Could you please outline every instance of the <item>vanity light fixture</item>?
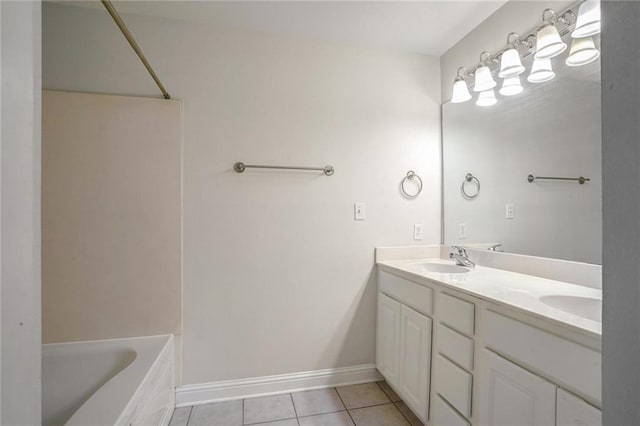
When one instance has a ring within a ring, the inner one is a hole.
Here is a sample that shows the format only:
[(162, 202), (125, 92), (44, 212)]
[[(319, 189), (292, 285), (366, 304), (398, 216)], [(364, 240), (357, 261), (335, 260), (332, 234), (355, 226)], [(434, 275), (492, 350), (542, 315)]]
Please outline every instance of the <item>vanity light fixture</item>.
[(476, 106), (477, 105), (481, 107), (486, 107), (495, 105), (497, 102), (493, 88), (480, 93), (476, 102)]
[(532, 83), (541, 83), (546, 82), (551, 80), (555, 77), (555, 73), (553, 72), (550, 59), (534, 59), (531, 71), (526, 80)]
[[(519, 37), (517, 33), (513, 32), (508, 35), (507, 40), (508, 49), (503, 52), (501, 56), (501, 66), (497, 77), (504, 78), (508, 78), (517, 76), (524, 72), (525, 68), (522, 64), (518, 50), (515, 43), (518, 43)], [(515, 39), (513, 43), (511, 41), (512, 37)]]
[(566, 60), (566, 65), (574, 67), (585, 65), (594, 61), (600, 56), (600, 53), (596, 47), (592, 37), (585, 37), (583, 38), (577, 38), (572, 40), (570, 53)]
[(453, 85), (453, 93), (451, 101), (453, 103), (461, 103), (469, 101), (472, 97), (468, 89), (467, 83), (465, 77), (467, 74), (466, 68), (462, 67), (459, 69)]
[(522, 84), (521, 86), (520, 76), (516, 76), (514, 77), (510, 77), (503, 80), (503, 85), (499, 91), (500, 95), (505, 96), (513, 96), (522, 93), (523, 89)]
[[(490, 89), (493, 89), (497, 84), (491, 75), (491, 71), (488, 64), (491, 59), (490, 53), (485, 51), (481, 53), (480, 58), (480, 64), (475, 72), (475, 82), (473, 90), (475, 92), (484, 92)], [(486, 55), (487, 59), (483, 60)]]
[(601, 32), (601, 21), (600, 0), (585, 0), (579, 7), (575, 28), (571, 35), (574, 38), (580, 38), (592, 36)]
[[(543, 21), (545, 21), (545, 25), (538, 30), (536, 38), (537, 40), (535, 58), (538, 59), (549, 59), (554, 57), (566, 50), (567, 46), (562, 40), (556, 27), (555, 28), (555, 23), (561, 19), (553, 9), (546, 9), (543, 13)], [(548, 15), (552, 16), (548, 19), (544, 18)]]

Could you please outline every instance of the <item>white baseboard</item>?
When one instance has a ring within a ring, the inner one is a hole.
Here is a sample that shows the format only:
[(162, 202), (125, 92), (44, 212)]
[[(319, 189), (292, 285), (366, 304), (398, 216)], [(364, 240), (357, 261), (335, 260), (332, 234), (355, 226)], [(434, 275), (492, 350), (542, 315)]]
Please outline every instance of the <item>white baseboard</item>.
[(383, 379), (373, 363), (350, 367), (329, 369), (306, 372), (242, 379), (181, 386), (176, 389), (176, 407), (190, 406), (235, 399), (287, 393), (299, 391), (363, 383), (378, 381)]

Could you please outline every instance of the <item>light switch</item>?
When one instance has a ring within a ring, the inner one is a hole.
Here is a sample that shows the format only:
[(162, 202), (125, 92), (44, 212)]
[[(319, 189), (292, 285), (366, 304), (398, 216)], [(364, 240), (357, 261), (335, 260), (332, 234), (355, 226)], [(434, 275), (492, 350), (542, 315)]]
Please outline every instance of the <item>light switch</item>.
[(354, 205), (354, 220), (365, 220), (366, 218), (366, 210), (365, 203), (361, 202), (356, 202)]
[(459, 239), (463, 239), (467, 238), (466, 233), (466, 224), (464, 223), (459, 223), (459, 228), (458, 237)]
[(514, 217), (514, 204), (512, 204), (508, 203), (507, 205), (506, 203), (505, 218), (508, 219), (513, 219)]
[(414, 224), (414, 240), (423, 240), (423, 236), (424, 225), (422, 224)]

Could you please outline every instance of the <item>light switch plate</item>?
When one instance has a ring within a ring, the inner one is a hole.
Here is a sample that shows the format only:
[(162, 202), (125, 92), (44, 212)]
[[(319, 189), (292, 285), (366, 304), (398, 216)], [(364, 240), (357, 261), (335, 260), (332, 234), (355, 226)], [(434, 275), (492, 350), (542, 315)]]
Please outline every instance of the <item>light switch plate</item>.
[(366, 208), (365, 203), (361, 202), (356, 202), (354, 205), (354, 220), (365, 220), (366, 218)]
[(464, 239), (467, 237), (466, 234), (466, 224), (464, 223), (459, 223), (458, 228), (459, 229), (458, 236), (459, 239)]
[(514, 217), (514, 204), (508, 203), (506, 204), (505, 217), (507, 219), (513, 219)]
[(423, 240), (424, 234), (424, 225), (422, 224), (414, 224), (414, 235), (413, 239), (416, 240)]

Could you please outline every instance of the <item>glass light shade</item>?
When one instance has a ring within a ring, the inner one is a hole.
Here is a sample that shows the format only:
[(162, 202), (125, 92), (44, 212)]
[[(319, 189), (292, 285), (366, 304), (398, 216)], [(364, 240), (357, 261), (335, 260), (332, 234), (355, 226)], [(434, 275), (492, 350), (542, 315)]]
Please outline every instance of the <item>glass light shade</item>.
[(550, 59), (562, 53), (568, 46), (562, 41), (556, 27), (552, 25), (546, 25), (537, 31), (537, 41), (535, 57), (537, 59)]
[(480, 93), (476, 102), (476, 105), (483, 107), (491, 106), (496, 104), (497, 100), (493, 89), (491, 89), (486, 91), (480, 92)]
[(596, 48), (592, 37), (587, 37), (583, 38), (578, 38), (573, 40), (571, 46), (570, 53), (566, 60), (566, 65), (571, 66), (581, 66), (593, 62), (599, 57), (600, 53)]
[(484, 65), (477, 68), (475, 72), (475, 82), (474, 86), (473, 91), (478, 92), (483, 92), (493, 88), (497, 85), (491, 74), (490, 68)]
[(453, 92), (451, 102), (454, 103), (462, 103), (467, 101), (471, 99), (472, 97), (468, 89), (467, 83), (461, 78), (457, 78), (454, 82), (453, 88)]
[(511, 48), (502, 53), (501, 60), (501, 66), (500, 71), (498, 75), (501, 78), (505, 78), (514, 77), (520, 74), (525, 71), (525, 67), (522, 65), (519, 53), (515, 48)]
[(571, 35), (574, 38), (579, 38), (592, 36), (601, 32), (601, 21), (600, 0), (588, 0), (580, 5), (575, 28)]
[(535, 59), (532, 66), (531, 71), (526, 80), (532, 83), (541, 83), (546, 82), (551, 80), (556, 76), (552, 69), (550, 59)]
[(524, 90), (521, 84), (519, 75), (514, 77), (511, 77), (504, 80), (501, 88), (498, 92), (503, 96), (513, 96), (519, 94)]

